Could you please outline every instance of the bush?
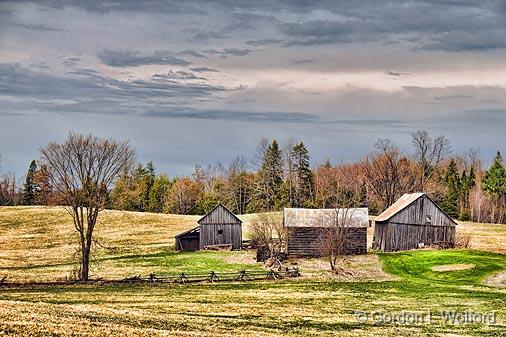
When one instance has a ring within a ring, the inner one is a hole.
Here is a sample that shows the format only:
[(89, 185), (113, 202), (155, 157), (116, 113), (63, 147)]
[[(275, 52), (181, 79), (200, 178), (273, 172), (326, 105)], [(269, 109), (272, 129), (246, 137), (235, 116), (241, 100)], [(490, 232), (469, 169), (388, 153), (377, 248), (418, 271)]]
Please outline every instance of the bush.
[(471, 247), (472, 235), (470, 234), (458, 233), (456, 237), (455, 243), (455, 247), (458, 248), (466, 248), (466, 249)]

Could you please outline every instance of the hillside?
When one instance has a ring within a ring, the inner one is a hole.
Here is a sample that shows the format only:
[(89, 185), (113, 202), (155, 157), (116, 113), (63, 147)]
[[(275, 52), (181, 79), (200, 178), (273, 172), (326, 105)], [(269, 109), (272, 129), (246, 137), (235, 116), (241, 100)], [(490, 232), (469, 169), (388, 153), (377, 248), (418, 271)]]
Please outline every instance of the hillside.
[[(208, 253), (198, 261), (199, 265), (185, 254), (173, 254), (174, 236), (179, 233), (195, 226), (199, 216), (189, 216), (105, 210), (99, 217), (95, 238), (94, 257), (95, 264), (91, 268), (94, 277), (120, 278), (140, 274), (197, 270), (213, 268), (215, 271), (231, 269), (235, 271), (243, 267), (249, 269), (256, 268), (252, 253), (245, 257), (243, 253), (231, 252), (216, 254)], [(0, 269), (3, 276), (7, 275), (10, 280), (52, 280), (68, 277), (76, 265), (74, 255), (76, 251), (75, 236), (72, 220), (63, 207), (0, 207)], [(240, 253), (241, 263), (228, 263), (224, 259), (229, 255), (231, 260)], [(252, 215), (246, 215), (241, 218), (247, 223)]]
[[(121, 278), (139, 274), (181, 272), (179, 271), (225, 270), (254, 269), (260, 267), (254, 263), (254, 254), (250, 252), (231, 252), (215, 254), (209, 253), (201, 254), (197, 260), (190, 255), (173, 252), (175, 235), (196, 225), (199, 216), (174, 215), (105, 210), (100, 216), (96, 231), (96, 244), (92, 272), (94, 277)], [(76, 265), (74, 256), (76, 249), (72, 220), (63, 207), (0, 207), (0, 268), (2, 277), (7, 275), (10, 280), (52, 280), (68, 277)], [(502, 225), (469, 223), (461, 223), (458, 228), (458, 232), (469, 233), (473, 236), (472, 248), (506, 253), (506, 226)], [(244, 222), (244, 234), (248, 237), (248, 224), (255, 214), (239, 216)], [(369, 228), (369, 246), (372, 240), (373, 228)]]
[[(506, 255), (483, 251), (482, 250), (424, 250), (385, 254), (368, 254), (347, 259), (343, 265), (355, 275), (350, 279), (340, 276), (329, 277), (325, 261), (318, 259), (306, 259), (298, 261), (304, 277), (291, 280), (229, 283), (203, 283), (183, 285), (165, 284), (142, 285), (134, 284), (96, 286), (84, 285), (43, 287), (0, 288), (0, 335), (31, 336), (235, 336), (390, 336), (394, 335), (501, 336), (506, 329), (506, 290), (504, 280)], [(140, 274), (186, 271), (216, 271), (263, 268), (254, 262), (254, 252), (213, 252), (173, 253), (173, 238), (176, 233), (194, 226), (198, 216), (192, 216), (106, 211), (101, 216), (97, 234), (98, 241), (93, 272), (94, 277), (122, 277)], [(31, 207), (1, 207), (0, 212), (0, 275), (7, 275), (9, 280), (56, 279), (68, 276), (73, 267), (72, 223), (63, 208)], [(459, 226), (458, 231), (474, 234), (473, 248), (505, 253), (506, 234), (503, 225), (464, 223)], [(441, 318), (444, 310), (459, 312), (471, 311), (483, 314), (495, 313), (496, 322), (483, 324), (454, 324)], [(433, 315), (434, 322), (402, 323), (382, 322), (380, 318), (387, 318), (404, 312)], [(252, 215), (242, 217), (247, 227)], [(371, 313), (380, 313), (374, 320)]]

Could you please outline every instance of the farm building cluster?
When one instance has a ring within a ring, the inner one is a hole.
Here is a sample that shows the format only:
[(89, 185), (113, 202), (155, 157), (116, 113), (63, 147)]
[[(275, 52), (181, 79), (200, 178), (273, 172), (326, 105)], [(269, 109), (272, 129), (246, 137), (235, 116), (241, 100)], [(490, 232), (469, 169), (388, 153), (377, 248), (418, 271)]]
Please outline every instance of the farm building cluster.
[[(453, 247), (455, 243), (456, 222), (449, 216), (425, 193), (413, 193), (404, 195), (375, 219), (374, 224), (374, 235), (371, 248), (387, 252), (415, 249), (432, 246), (437, 246), (443, 248)], [(351, 208), (317, 209), (285, 208), (283, 212), (283, 225), (286, 232), (285, 253), (291, 257), (313, 257), (322, 255), (321, 244), (326, 233), (336, 230), (340, 230), (342, 243), (339, 247), (340, 254), (363, 254), (367, 252), (367, 229), (373, 224), (369, 219), (368, 208)], [(240, 250), (243, 242), (242, 233), (242, 221), (222, 204), (218, 204), (198, 221), (198, 226), (176, 236), (175, 241), (176, 251), (192, 251), (206, 249), (219, 249)]]

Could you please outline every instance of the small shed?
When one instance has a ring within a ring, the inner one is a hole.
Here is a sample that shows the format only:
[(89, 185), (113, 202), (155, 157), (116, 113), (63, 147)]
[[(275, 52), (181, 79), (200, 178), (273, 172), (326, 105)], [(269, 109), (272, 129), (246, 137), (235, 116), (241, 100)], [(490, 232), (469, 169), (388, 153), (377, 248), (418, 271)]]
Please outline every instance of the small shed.
[(455, 246), (455, 235), (457, 223), (448, 215), (427, 195), (419, 192), (420, 193), (405, 194), (375, 219), (375, 226), (373, 242), (373, 248), (387, 252), (416, 249), (433, 245), (437, 245), (444, 248)]
[(176, 251), (195, 251), (199, 250), (200, 244), (200, 227), (198, 226), (179, 234), (175, 238), (175, 247)]
[(220, 203), (218, 204), (198, 221), (198, 226), (187, 231), (177, 235), (175, 239), (176, 250), (191, 251), (208, 248), (212, 246), (229, 246), (234, 250), (240, 250), (242, 243), (242, 221), (226, 207)]
[(284, 227), (287, 229), (287, 253), (289, 256), (312, 257), (321, 255), (321, 249), (323, 228), (328, 228), (340, 226), (346, 226), (346, 235), (342, 254), (361, 254), (367, 252), (367, 228), (369, 223), (368, 216), (368, 208), (328, 209), (317, 209), (285, 208), (283, 216)]

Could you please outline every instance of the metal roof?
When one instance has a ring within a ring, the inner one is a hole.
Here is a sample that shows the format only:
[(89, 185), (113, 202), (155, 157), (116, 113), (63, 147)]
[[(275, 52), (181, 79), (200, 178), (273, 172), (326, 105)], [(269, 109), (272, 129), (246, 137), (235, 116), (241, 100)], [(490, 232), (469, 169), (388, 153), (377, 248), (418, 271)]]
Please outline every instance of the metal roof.
[(418, 191), (417, 193), (405, 194), (398, 199), (397, 201), (376, 217), (375, 221), (386, 221), (399, 212), (408, 206), (422, 196), (426, 194)]
[(368, 208), (343, 208), (321, 209), (288, 208), (284, 208), (284, 227), (327, 227), (340, 226), (344, 223), (348, 227), (367, 227), (369, 223), (368, 214)]

